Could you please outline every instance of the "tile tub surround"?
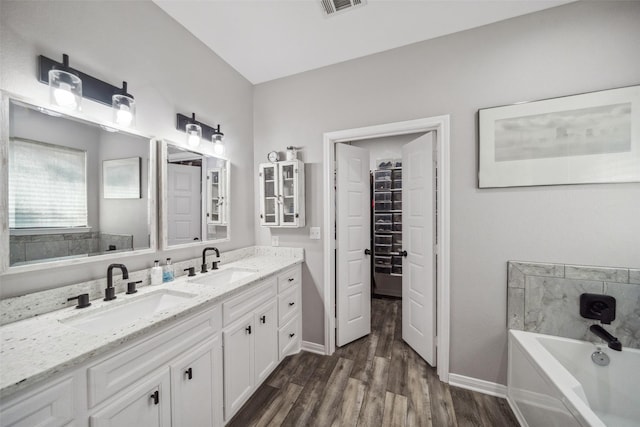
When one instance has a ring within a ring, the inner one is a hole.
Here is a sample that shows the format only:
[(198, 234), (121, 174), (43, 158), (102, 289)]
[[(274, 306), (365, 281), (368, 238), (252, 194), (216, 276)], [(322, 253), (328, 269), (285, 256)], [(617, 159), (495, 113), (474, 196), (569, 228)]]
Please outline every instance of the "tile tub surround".
[[(0, 300), (0, 326), (37, 316), (67, 307), (74, 307), (74, 302), (67, 302), (67, 298), (88, 292), (91, 301), (103, 298), (106, 285), (106, 269), (103, 278), (88, 281), (40, 292), (29, 294), (22, 296)], [(252, 246), (236, 250), (221, 253), (220, 260), (220, 266), (243, 259), (256, 256), (264, 256), (303, 259), (303, 250), (298, 248)], [(129, 279), (124, 281), (119, 270), (114, 270), (114, 285), (117, 294), (126, 292), (126, 283), (132, 281), (143, 281), (137, 285), (138, 289), (150, 285), (149, 269), (134, 271), (129, 270)], [(199, 273), (202, 261), (200, 256), (189, 260), (173, 262), (176, 278), (185, 275), (184, 269), (194, 266)], [(216, 259), (214, 254), (209, 253), (206, 260), (209, 264)], [(122, 259), (114, 262), (121, 262), (126, 265), (127, 254), (124, 252)]]
[(175, 320), (183, 318), (243, 291), (257, 282), (303, 262), (303, 250), (284, 248), (274, 251), (252, 248), (247, 248), (234, 255), (247, 255), (225, 265), (220, 270), (233, 267), (256, 269), (257, 274), (223, 286), (212, 287), (188, 282), (184, 275), (172, 282), (156, 286), (143, 287), (134, 295), (119, 294), (116, 301), (105, 302), (101, 300), (92, 301), (92, 307), (83, 310), (92, 310), (113, 306), (149, 293), (164, 289), (185, 292), (196, 295), (183, 303), (156, 314), (152, 317), (139, 320), (105, 334), (91, 334), (59, 322), (78, 314), (79, 310), (69, 307), (0, 327), (0, 397), (4, 398), (35, 383), (46, 379), (60, 372), (71, 368), (143, 335), (157, 330)]
[(579, 311), (579, 298), (582, 293), (596, 293), (610, 295), (617, 299), (616, 320), (604, 327), (621, 341), (624, 347), (640, 348), (640, 268), (620, 268), (509, 261), (508, 266), (508, 315), (507, 324), (508, 328), (602, 343), (588, 328), (599, 321), (581, 318)]

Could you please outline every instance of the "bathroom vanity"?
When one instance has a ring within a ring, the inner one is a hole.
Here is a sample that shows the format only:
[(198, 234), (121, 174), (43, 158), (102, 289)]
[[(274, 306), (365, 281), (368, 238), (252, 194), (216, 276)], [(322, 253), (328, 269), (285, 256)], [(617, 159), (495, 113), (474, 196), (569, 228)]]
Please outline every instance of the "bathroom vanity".
[[(256, 248), (255, 253), (212, 272), (191, 277), (183, 276), (175, 281), (158, 286), (145, 286), (135, 295), (119, 295), (115, 302), (93, 301), (93, 306), (83, 309), (67, 308), (3, 326), (0, 330), (2, 344), (0, 426), (66, 425), (117, 426), (167, 426), (225, 425), (285, 356), (300, 350), (300, 295), (302, 250), (291, 250), (295, 257), (264, 255)], [(149, 299), (157, 302), (150, 314), (127, 321), (125, 307), (142, 307)]]

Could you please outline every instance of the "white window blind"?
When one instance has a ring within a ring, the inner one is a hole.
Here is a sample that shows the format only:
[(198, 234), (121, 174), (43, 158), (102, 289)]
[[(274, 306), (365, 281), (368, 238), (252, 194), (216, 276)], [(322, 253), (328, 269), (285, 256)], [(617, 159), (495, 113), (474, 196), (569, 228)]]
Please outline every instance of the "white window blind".
[(22, 139), (10, 138), (9, 157), (9, 228), (18, 228), (82, 227), (87, 225), (86, 151)]

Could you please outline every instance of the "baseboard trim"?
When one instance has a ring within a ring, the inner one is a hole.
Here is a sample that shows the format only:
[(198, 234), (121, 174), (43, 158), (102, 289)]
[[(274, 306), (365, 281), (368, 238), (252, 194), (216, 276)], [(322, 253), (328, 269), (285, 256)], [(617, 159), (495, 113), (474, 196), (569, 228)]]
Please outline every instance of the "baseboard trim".
[(322, 355), (325, 355), (325, 348), (324, 344), (319, 344), (311, 342), (306, 341), (302, 341), (301, 346), (301, 350)]
[(503, 398), (506, 398), (507, 393), (507, 389), (504, 385), (483, 380), (452, 373), (449, 373), (449, 385), (455, 386), (490, 395)]

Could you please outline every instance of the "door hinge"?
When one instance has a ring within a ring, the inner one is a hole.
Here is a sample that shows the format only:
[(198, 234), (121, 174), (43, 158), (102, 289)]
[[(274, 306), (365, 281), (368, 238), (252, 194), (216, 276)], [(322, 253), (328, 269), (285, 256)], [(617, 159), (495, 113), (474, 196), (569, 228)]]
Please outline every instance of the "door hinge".
[(438, 254), (439, 252), (439, 246), (438, 244), (434, 244), (433, 246), (433, 250), (435, 254)]

